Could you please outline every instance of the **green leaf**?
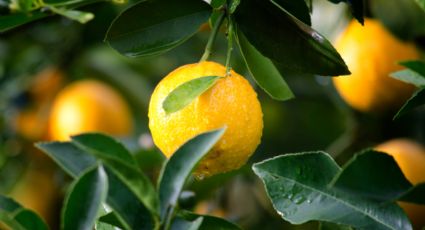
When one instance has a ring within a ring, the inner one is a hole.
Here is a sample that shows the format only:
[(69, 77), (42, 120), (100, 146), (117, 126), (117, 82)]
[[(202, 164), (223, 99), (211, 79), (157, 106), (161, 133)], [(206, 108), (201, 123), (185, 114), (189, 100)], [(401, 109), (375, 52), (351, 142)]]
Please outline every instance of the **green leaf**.
[(0, 16), (0, 33), (3, 33), (7, 31), (17, 27), (36, 20), (46, 17), (49, 15), (48, 13), (37, 11), (29, 13), (16, 13), (8, 15), (2, 16)]
[(120, 143), (111, 137), (103, 134), (97, 133), (86, 133), (75, 136), (71, 137), (73, 143), (81, 149), (92, 154), (97, 157), (104, 159), (111, 159), (115, 161), (118, 161), (131, 166), (138, 166), (134, 158), (126, 148)]
[(382, 202), (395, 200), (411, 188), (412, 184), (406, 179), (401, 170), (392, 156), (372, 150), (367, 150), (358, 154), (357, 154), (346, 163), (339, 174), (334, 178), (330, 185), (341, 190), (372, 199), (375, 199)]
[(21, 206), (21, 205), (12, 199), (4, 196), (0, 194), (0, 221), (10, 227), (14, 230), (48, 230), (47, 226), (44, 222), (41, 217), (40, 217), (34, 212)]
[(61, 8), (50, 7), (51, 10), (56, 13), (65, 17), (69, 18), (69, 19), (77, 21), (83, 24), (84, 24), (93, 19), (94, 18), (94, 14), (89, 12), (85, 12), (76, 10)]
[(328, 187), (328, 185), (332, 180), (340, 171), (340, 169), (333, 159), (327, 153), (321, 152), (306, 152), (308, 153), (288, 154), (276, 157), (253, 165), (253, 171), (262, 179), (265, 185), (267, 193), (271, 200), (275, 209), (284, 219), (294, 224), (299, 224), (314, 220), (330, 222), (351, 226), (355, 228), (366, 229), (412, 229), (411, 225), (407, 217), (400, 207), (393, 202), (383, 203), (339, 191)]
[(285, 10), (301, 21), (307, 25), (311, 25), (311, 20), (309, 12), (309, 9), (305, 1), (282, 0), (281, 0), (269, 0), (278, 7)]
[(243, 0), (240, 4), (235, 13), (235, 17), (238, 27), (254, 47), (265, 56), (278, 63), (286, 68), (299, 72), (313, 73), (317, 74), (333, 76), (346, 74), (350, 73), (342, 58), (328, 40), (311, 28), (275, 5), (271, 1), (255, 0)]
[(133, 229), (148, 230), (155, 229), (156, 222), (153, 216), (149, 210), (128, 187), (114, 172), (106, 167), (106, 171), (108, 176), (109, 186), (107, 202), (110, 207), (114, 210), (121, 223), (124, 225), (124, 229), (129, 230)]
[(415, 1), (425, 12), (425, 0), (415, 0)]
[(100, 165), (85, 172), (79, 177), (76, 180), (72, 185), (65, 199), (62, 211), (62, 229), (66, 230), (83, 229), (93, 229), (98, 214), (107, 195), (108, 183), (106, 174), (102, 166)]
[(412, 187), (404, 194), (397, 199), (399, 200), (412, 203), (413, 203), (425, 205), (425, 195), (424, 197), (425, 191), (425, 183), (421, 183)]
[(229, 10), (230, 14), (233, 14), (239, 5), (241, 0), (231, 0), (230, 3)]
[(69, 142), (40, 142), (35, 144), (35, 146), (48, 155), (52, 159), (67, 173), (74, 178), (78, 177), (82, 172), (95, 165), (96, 159), (91, 155), (86, 153), (77, 147), (73, 144)]
[(424, 105), (425, 103), (425, 88), (421, 88), (415, 92), (414, 93), (401, 108), (394, 117), (393, 119), (396, 119), (410, 111)]
[(320, 230), (352, 230), (352, 228), (348, 226), (339, 225), (337, 224), (326, 222), (320, 222), (319, 229)]
[(255, 47), (251, 45), (245, 37), (242, 32), (238, 31), (238, 42), (241, 52), (246, 64), (248, 69), (258, 85), (271, 97), (276, 100), (280, 100), (282, 101), (290, 99), (294, 97), (294, 96), (291, 90), (276, 68), (270, 60), (257, 51)]
[(178, 111), (183, 108), (189, 104), (199, 96), (213, 86), (220, 77), (218, 76), (206, 76), (191, 80), (182, 84), (177, 87), (171, 92), (169, 93), (163, 102), (163, 107), (164, 111), (168, 114)]
[(122, 54), (131, 57), (153, 55), (161, 54), (179, 45), (195, 34), (201, 25), (208, 20), (211, 13), (211, 7), (203, 1), (197, 0), (150, 0), (146, 1), (142, 1), (132, 6), (120, 14), (113, 22), (106, 35), (106, 41), (115, 49)]
[(396, 79), (407, 83), (412, 84), (418, 87), (425, 87), (425, 75), (421, 75), (414, 71), (409, 69), (404, 69), (406, 70), (401, 70), (390, 74), (390, 76)]
[(177, 213), (177, 217), (172, 227), (176, 229), (188, 229), (186, 228), (178, 228), (179, 224), (180, 226), (188, 223), (186, 222), (190, 223), (201, 218), (203, 219), (202, 223), (199, 228), (201, 230), (214, 230), (218, 229), (223, 230), (240, 230), (241, 228), (233, 223), (221, 218), (216, 217), (207, 215), (201, 215), (187, 211), (183, 210), (181, 210)]
[(122, 223), (122, 221), (115, 212), (111, 212), (105, 215), (100, 217), (99, 220), (100, 221), (104, 223), (106, 223), (119, 228), (124, 229), (125, 224)]
[(171, 212), (177, 204), (178, 199), (183, 188), (185, 182), (199, 161), (203, 158), (222, 136), (224, 134), (225, 128), (203, 133), (191, 139), (178, 149), (165, 164), (161, 173), (159, 181), (159, 191), (160, 207), (161, 219), (162, 219)]
[(401, 65), (412, 70), (425, 77), (425, 62), (421, 61), (403, 61), (399, 63)]

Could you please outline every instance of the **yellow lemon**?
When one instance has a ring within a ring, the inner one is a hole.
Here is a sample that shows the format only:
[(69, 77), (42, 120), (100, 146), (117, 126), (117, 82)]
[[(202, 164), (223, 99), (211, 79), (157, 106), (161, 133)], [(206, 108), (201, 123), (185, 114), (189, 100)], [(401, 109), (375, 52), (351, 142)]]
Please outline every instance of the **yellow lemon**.
[[(255, 91), (246, 79), (232, 70), (229, 76), (225, 76), (225, 67), (220, 64), (212, 62), (202, 62), (198, 63), (185, 65), (168, 74), (156, 87), (151, 97), (148, 114), (149, 118), (149, 126), (154, 142), (167, 157), (171, 156), (180, 146), (198, 134), (227, 125), (224, 135), (200, 163), (194, 173), (196, 177), (201, 178), (237, 169), (244, 165), (260, 143), (263, 127), (262, 110)], [(218, 76), (222, 77), (209, 89), (181, 110), (167, 115), (162, 106), (163, 102), (170, 92), (183, 83), (203, 76)]]
[(372, 112), (377, 113), (392, 109), (399, 108), (403, 102), (407, 100), (414, 90), (414, 86), (392, 78), (388, 75), (403, 68), (396, 63), (403, 60), (411, 60), (418, 59), (420, 54), (413, 44), (403, 42), (399, 40), (387, 31), (381, 23), (372, 19), (366, 19), (363, 27), (357, 21), (352, 21), (336, 42), (335, 46), (349, 68), (352, 74), (347, 76), (334, 77), (333, 80), (335, 87), (343, 99), (352, 107), (357, 110), (364, 112)]
[[(416, 184), (421, 182), (425, 182), (425, 148), (417, 143), (407, 139), (393, 139), (377, 146), (375, 149), (379, 151), (385, 152), (394, 157), (399, 166), (406, 177), (411, 183)], [(414, 229), (419, 229), (425, 226), (425, 206), (403, 202), (399, 202), (401, 207), (405, 210), (414, 225)]]
[(129, 135), (131, 133), (133, 124), (130, 110), (125, 100), (113, 89), (109, 86), (101, 82), (94, 80), (84, 80), (72, 84), (63, 89), (57, 96), (53, 104), (49, 121), (49, 129), (50, 139), (57, 140), (68, 140), (70, 136), (85, 132), (101, 132), (112, 135), (119, 136)]

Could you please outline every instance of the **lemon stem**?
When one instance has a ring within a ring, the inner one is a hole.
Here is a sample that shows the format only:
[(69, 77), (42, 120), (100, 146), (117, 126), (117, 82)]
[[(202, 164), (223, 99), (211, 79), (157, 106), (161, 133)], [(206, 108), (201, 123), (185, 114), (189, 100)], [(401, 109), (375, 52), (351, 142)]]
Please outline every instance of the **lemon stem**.
[(230, 64), (231, 56), (233, 49), (233, 23), (229, 15), (228, 18), (228, 26), (227, 35), (228, 45), (226, 59), (225, 65), (226, 69), (226, 75), (224, 76), (230, 76), (231, 67)]
[(206, 61), (209, 57), (211, 53), (212, 47), (213, 44), (216, 38), (220, 27), (223, 22), (226, 15), (226, 14), (225, 10), (223, 10), (216, 22), (210, 36), (205, 49), (204, 53), (201, 58), (200, 61)]

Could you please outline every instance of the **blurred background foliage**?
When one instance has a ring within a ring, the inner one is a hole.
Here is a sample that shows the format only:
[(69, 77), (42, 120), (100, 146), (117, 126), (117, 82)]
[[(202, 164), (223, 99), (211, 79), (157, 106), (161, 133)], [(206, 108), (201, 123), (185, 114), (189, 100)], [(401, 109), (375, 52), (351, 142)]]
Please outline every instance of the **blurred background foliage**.
[[(82, 10), (95, 13), (95, 18), (85, 25), (60, 16), (53, 16), (31, 23), (0, 35), (0, 193), (10, 194), (27, 206), (36, 210), (56, 229), (63, 192), (69, 180), (49, 159), (34, 148), (33, 142), (48, 140), (48, 127), (51, 106), (57, 93), (72, 82), (84, 79), (96, 79), (111, 86), (124, 97), (130, 106), (133, 115), (130, 119), (134, 122), (133, 132), (122, 139), (135, 154), (142, 168), (153, 178), (158, 177), (158, 169), (164, 159), (152, 144), (147, 127), (147, 109), (150, 95), (155, 85), (171, 70), (188, 63), (197, 62), (202, 54), (209, 34), (209, 25), (202, 26), (198, 34), (177, 48), (164, 55), (153, 57), (132, 59), (121, 56), (102, 41), (111, 22), (126, 5), (137, 1), (130, 1), (125, 4), (108, 3), (102, 2), (83, 7)], [(274, 101), (261, 90), (257, 89), (264, 115), (264, 130), (261, 144), (250, 161), (255, 162), (280, 154), (313, 150), (326, 150), (343, 163), (354, 152), (395, 137), (407, 137), (425, 144), (425, 110), (416, 110), (397, 120), (392, 120), (393, 113), (374, 115), (362, 114), (351, 109), (341, 100), (332, 85), (329, 77), (292, 73), (286, 73), (285, 78), (297, 98), (284, 102)], [(225, 217), (238, 223), (245, 229), (274, 229), (278, 228), (293, 229), (317, 228), (316, 222), (301, 226), (291, 226), (275, 214), (259, 180), (254, 177), (249, 165), (238, 171), (212, 177), (203, 181), (191, 181), (184, 205), (198, 212)], [(366, 5), (366, 15), (379, 18), (391, 31), (402, 39), (410, 40), (423, 47), (425, 36), (424, 17), (418, 11), (418, 5), (411, 0), (369, 0)], [(343, 4), (334, 5), (324, 0), (314, 0), (312, 20), (314, 28), (333, 42), (350, 19), (349, 9)], [(211, 59), (223, 63), (225, 59), (226, 41), (223, 32), (217, 42)], [(231, 67), (252, 81), (239, 54), (235, 53)], [(0, 15), (4, 12), (8, 1), (0, 1)], [(112, 124), (101, 124), (106, 127)]]

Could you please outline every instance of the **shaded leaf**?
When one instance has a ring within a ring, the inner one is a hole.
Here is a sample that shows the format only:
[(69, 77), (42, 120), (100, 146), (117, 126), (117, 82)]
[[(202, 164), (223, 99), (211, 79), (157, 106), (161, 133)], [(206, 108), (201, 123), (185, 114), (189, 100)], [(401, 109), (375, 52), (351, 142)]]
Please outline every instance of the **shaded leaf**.
[(177, 216), (176, 220), (192, 222), (200, 218), (204, 219), (203, 220), (202, 223), (199, 228), (201, 230), (214, 230), (218, 229), (223, 230), (240, 230), (241, 228), (235, 224), (224, 219), (213, 216), (205, 215), (201, 215), (183, 210), (180, 210), (177, 215)]
[(421, 75), (414, 71), (409, 69), (404, 69), (406, 70), (401, 70), (390, 74), (391, 77), (396, 79), (407, 83), (412, 84), (418, 87), (425, 87), (425, 75)]
[(415, 0), (418, 5), (425, 11), (425, 0)]
[(176, 205), (184, 184), (187, 179), (197, 164), (209, 151), (221, 137), (224, 134), (225, 128), (203, 133), (191, 139), (179, 148), (171, 157), (164, 166), (161, 173), (159, 181), (159, 191), (160, 207), (161, 219), (163, 219)]
[(0, 33), (2, 33), (17, 27), (36, 20), (46, 17), (49, 15), (48, 13), (37, 11), (29, 13), (16, 13), (8, 15), (2, 16), (0, 16)]
[(309, 9), (305, 1), (282, 0), (281, 0), (269, 0), (277, 6), (281, 8), (282, 8), (288, 12), (307, 25), (311, 25), (311, 20), (309, 12)]
[(111, 137), (103, 134), (97, 133), (86, 133), (75, 136), (71, 137), (73, 143), (79, 147), (79, 148), (88, 152), (103, 159), (110, 159), (121, 162), (125, 164), (133, 166), (138, 166), (135, 160), (128, 150), (120, 143)]
[(414, 93), (407, 101), (397, 113), (394, 117), (393, 119), (396, 119), (408, 112), (419, 107), (424, 105), (425, 103), (425, 88), (421, 88), (415, 92)]
[(404, 194), (397, 199), (399, 200), (412, 203), (413, 203), (425, 205), (425, 195), (424, 197), (425, 191), (425, 183), (421, 183), (412, 187)]
[(425, 62), (421, 61), (403, 61), (399, 63), (401, 65), (412, 70), (425, 77)]
[(400, 207), (393, 203), (389, 202), (383, 204), (379, 202), (339, 191), (328, 187), (328, 185), (332, 180), (340, 171), (340, 169), (333, 159), (327, 154), (323, 152), (305, 152), (307, 153), (289, 154), (279, 156), (253, 165), (253, 171), (262, 179), (265, 185), (267, 193), (271, 200), (275, 209), (284, 219), (294, 224), (300, 224), (312, 220), (316, 220), (336, 223), (362, 229), (412, 229), (411, 225), (407, 217)]
[(106, 174), (102, 166), (99, 166), (89, 170), (78, 177), (71, 187), (65, 200), (62, 212), (62, 229), (66, 230), (83, 229), (93, 229), (95, 221), (104, 201), (105, 201), (107, 194), (108, 183)]
[(130, 7), (121, 13), (113, 22), (106, 35), (106, 41), (115, 49), (122, 54), (131, 57), (161, 54), (177, 46), (196, 33), (202, 23), (207, 21), (211, 13), (211, 7), (203, 1), (195, 0), (157, 0), (155, 1), (149, 0), (147, 1), (141, 1)]
[(182, 84), (177, 87), (171, 92), (169, 93), (163, 102), (163, 107), (164, 111), (168, 114), (178, 111), (183, 108), (189, 104), (199, 96), (213, 86), (220, 77), (218, 76), (206, 76), (191, 80)]
[(119, 228), (123, 229), (125, 228), (123, 223), (122, 222), (122, 221), (115, 212), (111, 212), (105, 215), (100, 217), (99, 220), (100, 221), (104, 223), (111, 224), (109, 225), (115, 226)]
[(339, 225), (337, 224), (326, 222), (320, 222), (319, 229), (320, 230), (352, 230), (352, 228), (348, 226)]
[(372, 150), (367, 150), (358, 154), (357, 154), (346, 163), (341, 171), (333, 180), (330, 185), (342, 190), (345, 192), (350, 192), (354, 194), (384, 202), (396, 199), (410, 189), (412, 185), (405, 177), (393, 157), (387, 154), (386, 154)]
[(86, 153), (77, 147), (73, 144), (69, 142), (40, 142), (35, 144), (35, 146), (44, 152), (60, 166), (67, 173), (74, 178), (78, 176), (84, 171), (89, 168), (95, 165), (96, 159), (91, 155)]
[(248, 69), (258, 85), (272, 98), (278, 100), (287, 100), (293, 98), (294, 96), (291, 90), (276, 68), (273, 64), (269, 59), (265, 57), (253, 47), (245, 37), (242, 32), (238, 31), (238, 43), (240, 47), (241, 52), (246, 64)]
[(280, 9), (272, 3), (268, 1), (256, 0), (243, 0), (240, 4), (235, 13), (235, 17), (238, 27), (254, 47), (265, 56), (287, 68), (295, 71), (302, 72), (333, 76), (347, 74), (349, 74), (348, 69), (341, 57), (329, 41), (317, 32), (285, 11)]

